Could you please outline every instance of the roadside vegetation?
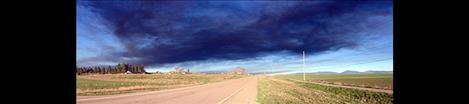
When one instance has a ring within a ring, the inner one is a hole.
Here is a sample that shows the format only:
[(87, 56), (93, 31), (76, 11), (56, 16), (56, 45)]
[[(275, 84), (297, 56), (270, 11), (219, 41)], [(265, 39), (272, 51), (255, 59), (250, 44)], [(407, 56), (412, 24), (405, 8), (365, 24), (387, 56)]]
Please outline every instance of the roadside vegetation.
[(77, 96), (88, 96), (107, 95), (127, 93), (135, 92), (150, 91), (177, 88), (198, 85), (204, 84), (226, 80), (240, 78), (245, 77), (248, 75), (225, 74), (170, 74), (103, 74), (91, 74), (89, 75), (78, 75), (76, 80), (77, 85), (76, 92)]
[(343, 83), (360, 85), (379, 86), (385, 86), (392, 85), (392, 75), (366, 74), (343, 75), (338, 74), (332, 75), (307, 75), (307, 81), (303, 81), (303, 76), (299, 74), (295, 74), (293, 75), (269, 76), (263, 76), (258, 79), (258, 90), (257, 101), (262, 104), (336, 104), (340, 103), (347, 104), (392, 104), (393, 100), (392, 94), (381, 92), (374, 92), (349, 88), (336, 87), (328, 86), (312, 83), (309, 82), (313, 81), (321, 81), (338, 82)]
[[(349, 86), (360, 87), (367, 88), (371, 88), (388, 90), (392, 90), (393, 88), (393, 74), (319, 74), (321, 75), (315, 74), (307, 74), (306, 76), (306, 80), (309, 81), (322, 83), (338, 85)], [(303, 80), (303, 75), (301, 74), (293, 74), (291, 75), (287, 75), (278, 76), (276, 77), (281, 78)]]

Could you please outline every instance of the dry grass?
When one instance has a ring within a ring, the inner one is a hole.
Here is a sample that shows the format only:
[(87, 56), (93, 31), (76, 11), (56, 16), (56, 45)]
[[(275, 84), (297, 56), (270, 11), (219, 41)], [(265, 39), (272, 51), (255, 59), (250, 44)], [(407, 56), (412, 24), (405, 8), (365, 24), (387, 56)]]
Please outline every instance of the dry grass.
[[(349, 86), (359, 87), (380, 89), (391, 90), (393, 89), (393, 74), (324, 74), (320, 75), (312, 74), (307, 74), (306, 79), (309, 81), (331, 84)], [(296, 74), (291, 74), (293, 75), (276, 76), (279, 78), (286, 78), (297, 79), (302, 80), (304, 76)]]
[(233, 75), (211, 74), (195, 74), (181, 75), (153, 74), (133, 74), (129, 75), (119, 74), (109, 74), (105, 75), (89, 75), (77, 76), (77, 90), (76, 92), (78, 96), (83, 96), (108, 95), (126, 93), (146, 91), (151, 91), (176, 88), (198, 85), (226, 80), (230, 79), (234, 79), (244, 77), (244, 75)]
[(392, 83), (393, 79), (391, 78), (365, 78), (361, 79), (337, 79), (319, 80), (320, 81), (316, 80), (314, 81), (316, 82), (331, 84), (339, 85), (350, 86), (358, 87), (369, 88), (379, 89), (392, 90), (393, 89), (393, 85)]
[(315, 104), (319, 103), (323, 104), (328, 103), (338, 103), (338, 102), (334, 97), (333, 95), (326, 93), (322, 91), (311, 89), (307, 89), (303, 88), (292, 82), (287, 81), (268, 77), (262, 77), (258, 79), (259, 86), (258, 84), (258, 102), (262, 104)]
[(294, 81), (287, 78), (269, 77), (262, 77), (258, 79), (258, 102), (262, 104), (339, 104), (360, 104), (364, 103), (371, 104), (385, 104), (392, 103), (392, 95), (381, 93), (371, 92), (352, 89), (324, 86), (316, 84)]

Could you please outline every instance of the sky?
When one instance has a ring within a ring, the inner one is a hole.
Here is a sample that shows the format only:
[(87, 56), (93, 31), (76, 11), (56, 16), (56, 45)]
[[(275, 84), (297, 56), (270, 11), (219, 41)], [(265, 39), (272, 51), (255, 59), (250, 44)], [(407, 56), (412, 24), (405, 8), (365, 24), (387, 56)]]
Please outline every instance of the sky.
[[(76, 25), (77, 35), (76, 62), (78, 66), (115, 65), (119, 63), (140, 64), (145, 65), (145, 70), (149, 72), (159, 71), (166, 72), (173, 70), (177, 67), (187, 68), (194, 72), (226, 71), (238, 67), (246, 68), (249, 73), (270, 72), (293, 73), (305, 71), (310, 72), (326, 71), (341, 72), (346, 70), (365, 71), (371, 70), (378, 71), (393, 71), (393, 5), (391, 0), (339, 0), (283, 1), (128, 1), (124, 0), (114, 1), (96, 1), (78, 0), (76, 6), (77, 12)], [(302, 66), (302, 50), (305, 54), (305, 67)]]

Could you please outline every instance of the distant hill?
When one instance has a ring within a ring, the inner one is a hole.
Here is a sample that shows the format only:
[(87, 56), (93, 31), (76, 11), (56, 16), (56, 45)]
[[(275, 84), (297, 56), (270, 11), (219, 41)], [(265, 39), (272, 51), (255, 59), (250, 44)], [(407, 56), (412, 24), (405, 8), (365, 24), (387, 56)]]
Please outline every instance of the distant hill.
[(393, 71), (367, 71), (363, 72), (355, 71), (348, 70), (341, 73), (342, 74), (393, 74)]
[[(346, 70), (346, 71), (338, 73), (339, 72), (326, 71), (322, 71), (310, 73), (311, 74), (393, 74), (393, 71), (368, 71), (362, 72), (350, 70)], [(299, 74), (303, 74), (301, 73), (296, 73)]]
[(366, 71), (364, 72), (363, 73), (378, 74), (393, 74), (393, 71)]
[(257, 75), (261, 74), (259, 75), (266, 74), (271, 74), (278, 73), (289, 72), (287, 71), (268, 71), (264, 72), (254, 72), (249, 74)]
[(321, 71), (312, 73), (313, 74), (340, 74), (336, 72), (326, 71)]
[(347, 70), (341, 73), (342, 74), (361, 74), (362, 72), (355, 71)]

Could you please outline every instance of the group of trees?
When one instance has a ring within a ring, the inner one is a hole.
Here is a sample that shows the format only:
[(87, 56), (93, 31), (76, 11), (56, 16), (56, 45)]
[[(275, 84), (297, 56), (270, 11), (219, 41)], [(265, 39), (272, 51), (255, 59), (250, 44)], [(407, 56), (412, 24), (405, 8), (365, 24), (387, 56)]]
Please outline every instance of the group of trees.
[(81, 74), (86, 74), (90, 73), (99, 74), (111, 74), (124, 73), (128, 71), (132, 72), (133, 73), (146, 73), (145, 69), (144, 71), (144, 66), (140, 64), (141, 65), (123, 64), (119, 64), (116, 66), (96, 66), (90, 67), (77, 67), (76, 69), (76, 73), (80, 75)]

